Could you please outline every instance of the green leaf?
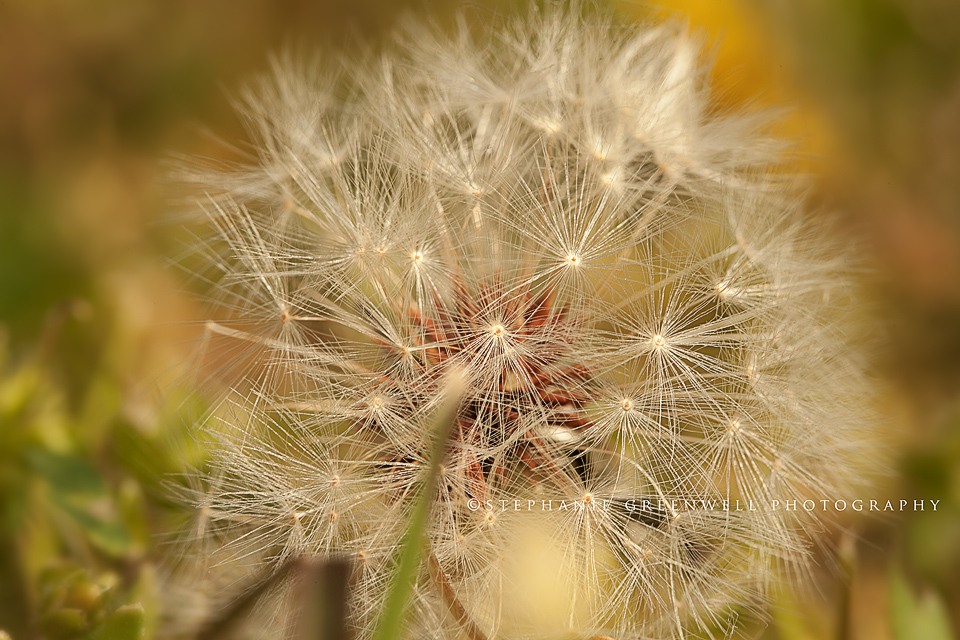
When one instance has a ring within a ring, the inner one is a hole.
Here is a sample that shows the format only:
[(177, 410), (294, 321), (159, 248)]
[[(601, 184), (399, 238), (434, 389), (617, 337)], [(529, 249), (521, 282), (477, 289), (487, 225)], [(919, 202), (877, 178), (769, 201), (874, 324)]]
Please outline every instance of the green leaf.
[(61, 494), (73, 496), (82, 495), (94, 497), (99, 497), (106, 494), (106, 486), (97, 470), (91, 465), (81, 458), (73, 455), (55, 453), (44, 449), (34, 448), (26, 451), (25, 456), (31, 467), (48, 482), (54, 491)]
[(87, 628), (88, 622), (86, 612), (72, 608), (62, 608), (42, 616), (39, 621), (39, 625), (45, 636), (52, 640), (64, 640), (75, 638)]
[(891, 570), (889, 585), (891, 625), (895, 640), (951, 640), (953, 637), (947, 612), (942, 600), (934, 590), (928, 588), (919, 597), (915, 596), (901, 570), (897, 568)]
[(89, 640), (141, 640), (145, 635), (145, 613), (141, 604), (135, 604), (122, 606), (112, 613), (98, 630), (91, 636)]
[(66, 513), (84, 530), (91, 542), (104, 551), (115, 556), (121, 555), (128, 551), (131, 543), (131, 537), (125, 525), (114, 517), (107, 518), (94, 515), (87, 509), (68, 500), (62, 500), (55, 496), (55, 503)]
[(10, 374), (0, 379), (0, 419), (12, 419), (25, 408), (41, 386), (40, 370), (35, 366), (29, 364)]
[(91, 542), (104, 551), (115, 556), (126, 552), (131, 544), (128, 530), (116, 514), (112, 498), (104, 481), (96, 469), (80, 457), (35, 448), (27, 451), (25, 455), (31, 467), (50, 484), (52, 502), (82, 528)]
[(94, 435), (93, 441), (97, 441), (101, 438), (109, 425), (119, 412), (123, 401), (122, 393), (115, 381), (102, 373), (91, 380), (87, 388), (79, 418), (78, 425), (88, 437), (86, 441), (90, 441), (90, 434)]

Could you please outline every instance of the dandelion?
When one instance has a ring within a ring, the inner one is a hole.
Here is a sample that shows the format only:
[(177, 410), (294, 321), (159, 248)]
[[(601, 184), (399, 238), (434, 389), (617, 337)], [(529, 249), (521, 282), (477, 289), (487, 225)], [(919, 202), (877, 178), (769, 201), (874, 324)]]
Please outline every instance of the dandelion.
[[(621, 26), (612, 16), (571, 3), (550, 4), (476, 34), (464, 25), (450, 37), (438, 29), (409, 25), (380, 53), (331, 65), (282, 59), (243, 95), (242, 108), (256, 142), (249, 162), (191, 174), (205, 193), (199, 204), (213, 232), (201, 246), (218, 309), (206, 326), (202, 358), (230, 390), (205, 425), (213, 460), (190, 497), (197, 509), (198, 577), (207, 593), (295, 557), (350, 560), (349, 619), (356, 638), (370, 638), (385, 599), (406, 522), (428, 471), (431, 417), (444, 400), (444, 382), (453, 371), (464, 377), (430, 508), (406, 631), (409, 638), (678, 638), (723, 635), (737, 613), (758, 607), (777, 575), (805, 573), (824, 513), (771, 507), (812, 498), (850, 496), (864, 450), (863, 379), (849, 327), (854, 300), (848, 264), (821, 224), (804, 214), (802, 191), (776, 170), (776, 145), (761, 135), (756, 117), (723, 114), (710, 100), (697, 42), (678, 26)], [(284, 637), (299, 616), (287, 586), (279, 585), (260, 600), (240, 636)]]

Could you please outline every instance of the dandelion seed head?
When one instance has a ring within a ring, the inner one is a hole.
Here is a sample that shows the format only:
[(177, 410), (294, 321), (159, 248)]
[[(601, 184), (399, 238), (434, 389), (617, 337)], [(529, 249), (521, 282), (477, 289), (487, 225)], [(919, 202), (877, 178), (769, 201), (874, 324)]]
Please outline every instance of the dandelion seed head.
[[(524, 640), (549, 637), (682, 638), (713, 634), (735, 613), (761, 603), (779, 577), (808, 572), (816, 535), (830, 514), (774, 511), (717, 511), (706, 503), (788, 501), (815, 494), (840, 499), (852, 495), (871, 447), (866, 383), (852, 310), (859, 304), (850, 259), (818, 217), (806, 215), (801, 181), (792, 181), (758, 115), (722, 113), (713, 106), (698, 38), (679, 25), (621, 25), (611, 13), (561, 0), (482, 28), (445, 32), (409, 20), (385, 47), (358, 59), (275, 60), (271, 72), (243, 92), (240, 103), (253, 139), (254, 159), (245, 166), (189, 171), (203, 195), (198, 206), (211, 233), (199, 246), (215, 305), (205, 330), (200, 360), (224, 394), (203, 425), (212, 461), (185, 493), (198, 512), (191, 535), (205, 592), (222, 594), (241, 579), (294, 557), (355, 559), (348, 603), (357, 640), (371, 638), (393, 574), (407, 522), (430, 466), (430, 419), (444, 403), (446, 381), (457, 378), (459, 393), (423, 537), (424, 563), (414, 586), (406, 637)], [(296, 617), (288, 585), (259, 602), (242, 637), (287, 637)]]

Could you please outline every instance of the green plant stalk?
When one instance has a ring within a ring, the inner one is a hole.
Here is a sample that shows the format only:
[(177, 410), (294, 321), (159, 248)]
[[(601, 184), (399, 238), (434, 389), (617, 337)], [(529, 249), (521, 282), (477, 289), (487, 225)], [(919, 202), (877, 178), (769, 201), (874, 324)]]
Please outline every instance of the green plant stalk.
[(408, 605), (413, 584), (420, 565), (427, 522), (430, 514), (440, 468), (464, 390), (465, 383), (462, 373), (454, 371), (448, 376), (443, 401), (430, 422), (428, 430), (436, 436), (428, 459), (429, 464), (401, 543), (397, 568), (386, 598), (383, 612), (373, 640), (399, 640), (402, 634), (404, 615)]

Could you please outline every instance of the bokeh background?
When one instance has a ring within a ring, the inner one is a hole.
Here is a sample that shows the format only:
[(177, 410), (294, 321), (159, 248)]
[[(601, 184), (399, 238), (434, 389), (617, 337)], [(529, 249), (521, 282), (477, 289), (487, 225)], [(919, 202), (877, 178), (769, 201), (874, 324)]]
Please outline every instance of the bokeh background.
[[(168, 178), (175, 154), (223, 156), (222, 142), (245, 139), (229, 97), (250, 74), (266, 67), (268, 55), (291, 43), (335, 51), (383, 34), (403, 11), (449, 15), (453, 4), (420, 0), (0, 0), (0, 640), (153, 638), (165, 555), (186, 514), (162, 484), (186, 462), (200, 463), (203, 455), (188, 437), (190, 418), (204, 409), (180, 384), (198, 332), (191, 322), (201, 317), (193, 286), (176, 268), (178, 194)], [(664, 0), (660, 4), (619, 3), (624, 19), (659, 19), (679, 13), (706, 37), (715, 60), (713, 81), (724, 108), (784, 108), (784, 133), (798, 140), (799, 164), (815, 178), (812, 202), (840, 218), (839, 231), (864, 248), (872, 267), (868, 299), (877, 337), (873, 365), (882, 400), (877, 410), (890, 428), (891, 478), (878, 489), (886, 498), (940, 500), (938, 510), (846, 521), (830, 535), (836, 560), (824, 559), (811, 589), (777, 595), (769, 622), (745, 621), (745, 630), (770, 639), (942, 640), (960, 630), (960, 5), (953, 0)], [(513, 1), (477, 2), (479, 6), (506, 10)]]

